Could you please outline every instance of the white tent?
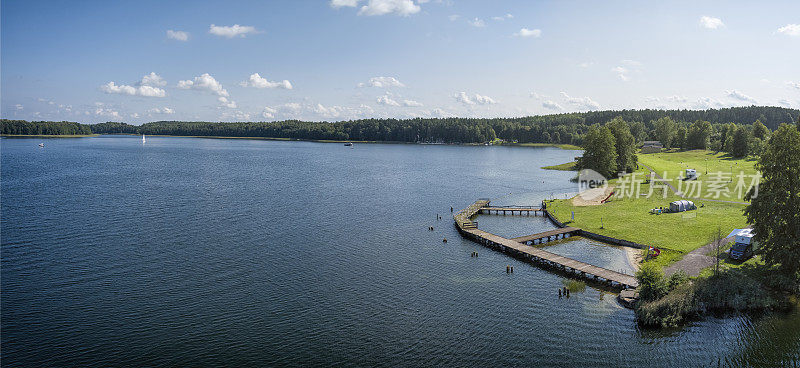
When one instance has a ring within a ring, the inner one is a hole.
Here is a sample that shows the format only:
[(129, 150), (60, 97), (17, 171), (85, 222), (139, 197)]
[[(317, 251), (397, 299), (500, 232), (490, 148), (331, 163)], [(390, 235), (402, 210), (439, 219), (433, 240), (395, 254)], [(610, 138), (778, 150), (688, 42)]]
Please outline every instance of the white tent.
[(696, 208), (696, 207), (693, 202), (686, 200), (678, 200), (670, 203), (670, 212), (682, 212), (692, 210)]

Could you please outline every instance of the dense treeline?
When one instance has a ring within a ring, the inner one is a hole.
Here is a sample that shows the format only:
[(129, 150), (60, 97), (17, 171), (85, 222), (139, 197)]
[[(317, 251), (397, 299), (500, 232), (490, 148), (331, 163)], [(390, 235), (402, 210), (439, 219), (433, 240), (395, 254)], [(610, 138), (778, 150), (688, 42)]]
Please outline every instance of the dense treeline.
[[(674, 138), (676, 147), (707, 147), (728, 132), (721, 127), (731, 125), (749, 125), (758, 120), (770, 130), (785, 122), (795, 121), (800, 114), (799, 110), (774, 107), (751, 106), (714, 110), (626, 110), (560, 114), (512, 118), (479, 119), (475, 118), (405, 119), (364, 119), (331, 123), (323, 122), (306, 122), (293, 120), (276, 122), (243, 122), (231, 123), (163, 121), (147, 123), (140, 126), (114, 122), (90, 125), (92, 132), (102, 134), (131, 134), (209, 136), (260, 137), (301, 139), (387, 141), (441, 143), (476, 143), (490, 141), (497, 138), (512, 142), (531, 143), (582, 144), (583, 138), (591, 125), (604, 124), (616, 118), (626, 121), (635, 142), (640, 143), (645, 140), (662, 140), (658, 128), (666, 118), (674, 124), (668, 126), (665, 135), (671, 142)], [(20, 129), (6, 129), (7, 123), (3, 121), (3, 134), (23, 134)], [(33, 126), (50, 123), (32, 122)], [(697, 121), (706, 122), (696, 126)]]
[(42, 121), (30, 122), (22, 120), (16, 120), (0, 119), (0, 131), (5, 135), (85, 135), (92, 134), (91, 126), (74, 122), (60, 121), (62, 122), (46, 122)]

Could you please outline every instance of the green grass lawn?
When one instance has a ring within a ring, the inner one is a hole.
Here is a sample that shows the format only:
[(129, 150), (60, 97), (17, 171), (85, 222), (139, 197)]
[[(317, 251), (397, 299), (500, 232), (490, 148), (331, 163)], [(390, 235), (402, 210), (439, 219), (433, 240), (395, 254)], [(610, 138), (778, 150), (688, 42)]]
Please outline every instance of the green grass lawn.
[[(727, 189), (731, 195), (726, 197), (724, 192), (720, 192), (720, 197), (715, 199), (738, 201), (744, 201), (742, 197), (751, 183), (752, 179), (751, 175), (756, 173), (754, 166), (756, 161), (752, 158), (746, 159), (736, 159), (727, 154), (704, 150), (693, 150), (678, 152), (666, 152), (650, 154), (638, 154), (639, 163), (649, 166), (658, 174), (669, 180), (674, 187), (685, 190), (685, 182), (679, 183), (678, 176), (684, 173), (686, 169), (695, 169), (699, 176), (698, 181), (702, 182), (700, 198), (715, 198), (708, 196), (709, 182), (714, 179), (714, 173), (722, 173), (724, 177), (720, 186)], [(746, 187), (737, 191), (739, 180), (737, 176), (741, 173), (745, 174), (744, 183)], [(679, 187), (680, 183), (684, 188)]]
[(567, 171), (575, 171), (577, 162), (573, 161), (574, 162), (570, 162), (557, 165), (549, 166), (542, 167), (542, 169), (554, 170)]
[[(561, 222), (570, 221), (572, 211), (576, 218), (570, 225), (607, 236), (631, 241), (672, 251), (663, 253), (658, 263), (669, 264), (681, 258), (683, 254), (711, 242), (717, 233), (717, 228), (726, 236), (732, 229), (746, 227), (746, 219), (742, 211), (747, 205), (741, 204), (693, 200), (699, 209), (680, 213), (674, 213), (657, 215), (649, 213), (650, 209), (660, 207), (668, 207), (670, 202), (681, 198), (668, 190), (665, 199), (662, 188), (653, 188), (653, 192), (649, 197), (645, 196), (650, 192), (650, 183), (640, 185), (639, 196), (612, 197), (607, 203), (595, 206), (573, 206), (571, 200), (556, 200), (548, 204), (548, 208)], [(743, 160), (731, 160), (722, 155), (707, 151), (682, 152), (639, 155), (639, 160), (657, 170), (667, 170), (669, 175), (683, 170), (684, 165), (691, 165), (708, 160), (709, 170), (718, 169), (727, 164), (744, 169), (746, 173), (754, 173), (753, 161)], [(650, 171), (640, 166), (638, 178), (642, 178)], [(619, 178), (610, 181), (610, 185), (616, 185), (618, 194), (620, 189)]]

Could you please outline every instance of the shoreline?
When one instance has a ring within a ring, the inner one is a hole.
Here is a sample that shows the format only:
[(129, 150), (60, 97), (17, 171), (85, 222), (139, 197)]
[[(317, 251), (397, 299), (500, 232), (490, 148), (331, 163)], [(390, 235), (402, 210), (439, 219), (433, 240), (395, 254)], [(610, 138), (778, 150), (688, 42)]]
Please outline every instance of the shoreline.
[[(415, 142), (393, 141), (370, 141), (348, 140), (330, 140), (291, 138), (273, 137), (250, 137), (228, 136), (203, 136), (181, 135), (150, 134), (151, 137), (167, 137), (190, 138), (227, 139), (242, 139), (303, 142), (328, 143), (349, 143), (372, 144), (399, 144), (420, 145), (443, 146), (484, 146), (484, 143), (431, 143)], [(531, 147), (536, 148), (547, 147), (552, 147), (564, 150), (581, 150), (582, 148), (568, 144), (532, 143), (508, 143), (504, 144), (493, 144), (489, 146)], [(141, 134), (125, 133), (102, 133), (90, 135), (95, 136), (107, 135), (112, 136), (116, 135), (137, 136)]]

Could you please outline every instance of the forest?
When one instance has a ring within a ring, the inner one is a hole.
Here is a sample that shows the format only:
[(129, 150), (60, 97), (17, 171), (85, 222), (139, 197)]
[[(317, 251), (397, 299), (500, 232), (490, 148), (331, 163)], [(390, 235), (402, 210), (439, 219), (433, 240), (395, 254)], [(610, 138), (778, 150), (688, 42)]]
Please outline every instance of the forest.
[[(140, 126), (117, 122), (111, 122), (89, 125), (61, 122), (28, 122), (16, 120), (1, 120), (2, 134), (85, 134), (86, 128), (96, 134), (130, 134), (204, 136), (259, 137), (317, 140), (385, 141), (427, 143), (479, 143), (492, 141), (498, 138), (508, 142), (525, 143), (581, 144), (591, 125), (607, 123), (616, 118), (626, 122), (635, 141), (656, 140), (669, 140), (666, 145), (711, 147), (716, 141), (723, 148), (729, 137), (736, 137), (731, 127), (744, 127), (752, 135), (752, 125), (756, 120), (770, 131), (775, 129), (782, 123), (795, 122), (800, 114), (800, 110), (777, 107), (751, 106), (705, 110), (616, 110), (545, 115), (513, 118), (459, 118), (365, 119), (335, 122), (309, 122), (293, 120), (273, 122), (199, 122), (161, 121), (146, 123)], [(66, 126), (72, 126), (82, 133), (66, 133)]]
[(62, 122), (44, 122), (42, 121), (30, 122), (22, 120), (16, 120), (0, 119), (0, 131), (2, 135), (86, 135), (93, 134), (91, 126), (74, 122), (60, 121)]

